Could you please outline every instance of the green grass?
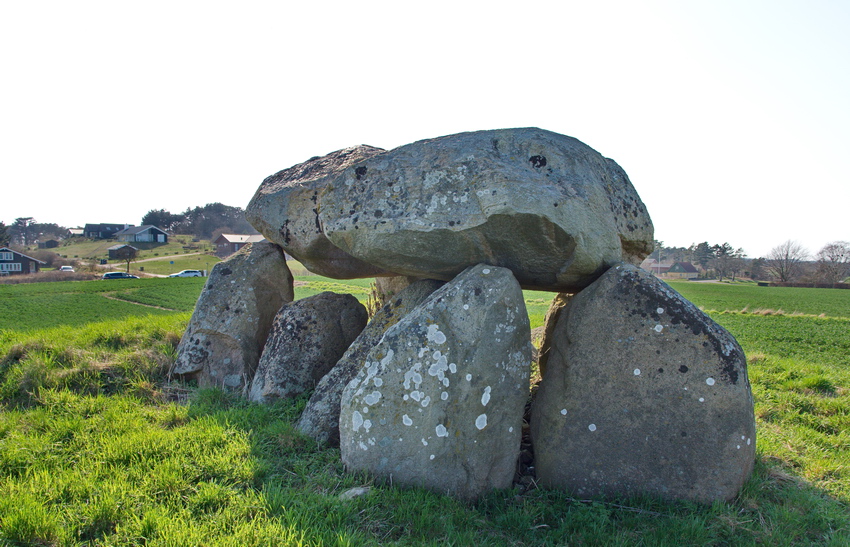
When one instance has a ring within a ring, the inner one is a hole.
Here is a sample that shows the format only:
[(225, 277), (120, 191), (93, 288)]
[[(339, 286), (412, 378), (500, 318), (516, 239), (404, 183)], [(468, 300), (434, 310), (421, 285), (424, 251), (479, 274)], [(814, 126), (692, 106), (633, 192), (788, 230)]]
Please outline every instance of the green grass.
[(199, 255), (188, 255), (188, 256), (154, 260), (147, 260), (143, 262), (135, 262), (130, 264), (131, 273), (138, 274), (140, 270), (148, 274), (169, 275), (187, 269), (207, 270), (207, 272), (211, 271), (214, 265), (218, 263), (220, 259), (214, 255), (204, 254)]
[[(220, 392), (167, 382), (166, 374), (189, 312), (0, 333), (0, 545), (725, 545), (850, 545), (850, 306), (835, 303), (827, 289), (807, 289), (803, 296), (780, 292), (769, 305), (775, 309), (795, 309), (788, 302), (802, 297), (801, 315), (764, 315), (717, 311), (709, 314), (736, 335), (748, 355), (758, 426), (756, 469), (738, 499), (706, 506), (638, 498), (597, 501), (577, 500), (564, 493), (543, 490), (495, 492), (473, 504), (432, 493), (372, 484), (368, 477), (345, 473), (337, 450), (321, 448), (295, 432), (293, 425), (305, 403), (304, 397), (267, 406), (247, 403)], [(187, 279), (129, 282), (127, 294), (176, 301), (167, 290), (196, 294), (204, 280)], [(730, 311), (766, 304), (747, 293), (710, 293), (692, 300), (709, 310), (719, 308), (711, 302), (728, 301)], [(355, 294), (364, 296), (371, 281), (343, 282), (307, 275), (302, 292), (350, 287)], [(373, 486), (366, 496), (345, 502), (337, 497), (347, 489), (364, 485)], [(55, 283), (31, 296), (35, 299), (64, 293), (72, 283)], [(548, 307), (548, 293), (526, 293), (530, 309)], [(98, 296), (94, 288), (77, 291)]]
[(61, 325), (84, 325), (91, 322), (125, 318), (134, 316), (163, 315), (192, 310), (206, 278), (170, 278), (165, 279), (107, 280), (0, 285), (0, 299), (3, 303), (5, 313), (0, 314), (0, 331), (36, 329)]
[[(168, 243), (130, 243), (140, 249), (139, 257), (144, 258), (153, 257), (157, 255), (161, 256), (176, 255), (194, 252), (213, 250), (209, 241), (192, 242), (192, 236), (180, 235), (169, 237)], [(52, 251), (62, 256), (72, 259), (99, 259), (108, 257), (108, 248), (121, 243), (113, 239), (105, 240), (90, 240), (79, 238), (71, 238)]]
[(754, 284), (735, 284), (674, 281), (668, 283), (684, 296), (706, 310), (725, 311), (738, 311), (745, 310), (751, 313), (774, 313), (781, 312), (786, 314), (797, 313), (817, 315), (823, 314), (832, 317), (850, 317), (850, 290), (842, 289), (818, 289), (779, 287), (761, 287)]

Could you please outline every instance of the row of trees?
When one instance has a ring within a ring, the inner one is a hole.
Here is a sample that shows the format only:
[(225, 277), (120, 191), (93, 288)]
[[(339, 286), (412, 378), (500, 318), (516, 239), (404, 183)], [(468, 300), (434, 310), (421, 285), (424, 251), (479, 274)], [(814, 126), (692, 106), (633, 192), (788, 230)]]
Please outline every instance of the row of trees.
[(171, 233), (190, 235), (200, 239), (212, 239), (222, 233), (254, 234), (258, 233), (246, 220), (244, 210), (239, 207), (226, 206), (220, 203), (211, 203), (202, 207), (188, 208), (182, 213), (174, 214), (165, 209), (151, 210), (141, 219), (141, 225), (154, 225)]
[(33, 244), (36, 240), (57, 239), (63, 238), (68, 234), (68, 229), (53, 223), (37, 223), (33, 217), (19, 217), (11, 224), (7, 226), (2, 222), (0, 222), (0, 244), (6, 245), (13, 244), (25, 246)]
[(829, 243), (819, 250), (814, 257), (814, 265), (809, 260), (811, 256), (808, 250), (798, 242), (789, 240), (773, 248), (765, 259), (766, 266), (775, 279), (781, 282), (788, 282), (801, 281), (830, 284), (841, 282), (850, 275), (850, 244), (846, 241), (837, 241)]
[(705, 270), (712, 270), (721, 279), (728, 277), (734, 279), (739, 275), (752, 273), (746, 270), (749, 265), (745, 251), (741, 248), (736, 248), (727, 242), (720, 244), (711, 244), (704, 242), (686, 247), (665, 247), (662, 241), (655, 241), (655, 250), (652, 255), (657, 261), (688, 262), (700, 266)]
[(735, 248), (728, 243), (714, 244), (704, 242), (686, 247), (665, 247), (662, 241), (655, 241), (655, 249), (651, 257), (660, 262), (688, 262), (701, 266), (703, 270), (710, 271), (721, 280), (728, 277), (733, 280), (740, 275), (756, 279), (772, 279), (782, 282), (792, 282), (796, 281), (831, 284), (841, 282), (850, 275), (850, 243), (843, 241), (831, 242), (819, 250), (814, 256), (800, 243), (793, 241), (787, 241), (773, 248), (766, 257), (750, 259), (742, 248)]

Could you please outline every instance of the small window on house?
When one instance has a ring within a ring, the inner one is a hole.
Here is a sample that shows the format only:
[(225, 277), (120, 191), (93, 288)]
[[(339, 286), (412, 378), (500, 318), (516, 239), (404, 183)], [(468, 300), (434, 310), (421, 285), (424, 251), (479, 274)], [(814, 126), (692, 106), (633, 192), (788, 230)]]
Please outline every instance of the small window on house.
[(0, 260), (9, 261), (13, 260), (13, 253), (9, 252), (0, 252)]
[(21, 271), (21, 264), (19, 263), (7, 263), (3, 264), (0, 264), (0, 271)]

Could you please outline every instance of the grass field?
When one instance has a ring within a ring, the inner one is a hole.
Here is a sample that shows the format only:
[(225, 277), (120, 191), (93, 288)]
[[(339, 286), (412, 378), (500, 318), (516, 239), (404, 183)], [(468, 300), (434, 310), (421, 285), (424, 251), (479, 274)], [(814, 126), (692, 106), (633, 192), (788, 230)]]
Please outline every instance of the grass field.
[[(758, 431), (756, 471), (737, 500), (708, 506), (635, 498), (604, 501), (574, 499), (567, 494), (542, 490), (495, 492), (477, 503), (465, 503), (433, 493), (373, 485), (368, 477), (345, 473), (336, 450), (322, 448), (293, 431), (305, 398), (265, 406), (246, 403), (217, 391), (193, 391), (190, 386), (166, 382), (167, 370), (203, 278), (121, 281), (0, 286), (0, 299), (43, 318), (41, 326), (0, 326), (0, 516), (0, 545), (757, 545), (850, 545), (850, 304), (842, 291), (822, 289), (775, 289), (719, 284), (678, 284), (674, 285), (736, 336), (747, 353), (756, 406)], [(110, 321), (78, 320), (80, 307), (44, 309), (56, 295), (79, 295), (85, 307), (102, 305), (104, 285), (121, 283), (120, 304), (136, 309), (136, 314), (118, 310)], [(370, 281), (345, 282), (299, 275), (298, 296), (335, 288), (365, 298)], [(525, 293), (531, 309), (545, 309), (551, 296), (546, 293)], [(353, 486), (372, 486), (369, 494), (349, 501), (338, 496)], [(179, 311), (140, 308), (131, 299)]]
[[(139, 258), (147, 258), (157, 256), (166, 256), (183, 254), (193, 252), (202, 252), (214, 250), (209, 241), (192, 242), (192, 236), (184, 235), (171, 235), (167, 244), (149, 243), (133, 243), (132, 245), (140, 249)], [(71, 238), (52, 251), (62, 256), (71, 259), (108, 259), (108, 248), (120, 243), (113, 239), (107, 240), (91, 240), (79, 238)]]

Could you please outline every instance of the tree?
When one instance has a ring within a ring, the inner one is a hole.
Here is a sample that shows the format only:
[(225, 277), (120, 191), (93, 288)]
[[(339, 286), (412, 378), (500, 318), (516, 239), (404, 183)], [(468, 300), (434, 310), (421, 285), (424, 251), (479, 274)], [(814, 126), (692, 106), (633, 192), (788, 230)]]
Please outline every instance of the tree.
[(694, 262), (700, 265), (705, 269), (708, 268), (709, 262), (715, 257), (714, 252), (711, 246), (707, 241), (696, 245), (691, 245), (690, 250), (692, 254)]
[(15, 219), (14, 223), (9, 228), (12, 242), (14, 242), (24, 246), (28, 246), (33, 238), (31, 236), (31, 227), (35, 222), (33, 217), (20, 217)]
[(130, 267), (130, 263), (136, 259), (137, 255), (137, 249), (129, 245), (125, 245), (115, 251), (115, 257), (120, 260), (126, 262), (126, 271), (129, 275)]
[(10, 235), (7, 227), (4, 222), (0, 221), (0, 246), (8, 246), (10, 243)]
[(738, 272), (742, 270), (744, 264), (743, 259), (746, 255), (742, 248), (734, 249), (727, 241), (721, 245), (717, 244), (711, 247), (714, 257), (709, 263), (716, 271), (720, 281), (725, 277), (732, 277), (733, 281)]
[(843, 241), (836, 241), (826, 245), (816, 254), (817, 262), (817, 268), (816, 277), (820, 283), (836, 283), (840, 282), (850, 274), (850, 243)]
[(789, 240), (773, 248), (767, 256), (765, 260), (765, 266), (772, 275), (781, 282), (789, 282), (794, 280), (800, 274), (801, 268), (801, 264), (809, 255), (808, 250), (799, 243), (795, 241)]
[(179, 224), (185, 220), (185, 216), (181, 214), (173, 214), (163, 208), (158, 210), (150, 210), (141, 220), (141, 225), (153, 225), (158, 227), (165, 231), (172, 232)]

